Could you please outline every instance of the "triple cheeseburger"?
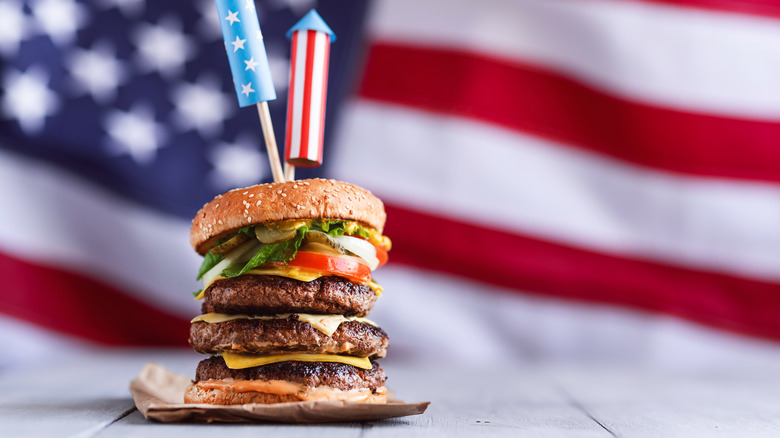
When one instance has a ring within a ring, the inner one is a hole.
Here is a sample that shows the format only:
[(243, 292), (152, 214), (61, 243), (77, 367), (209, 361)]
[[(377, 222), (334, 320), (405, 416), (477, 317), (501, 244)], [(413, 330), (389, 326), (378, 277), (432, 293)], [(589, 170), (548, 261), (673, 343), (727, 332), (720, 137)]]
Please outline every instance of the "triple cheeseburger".
[(205, 256), (198, 278), (203, 280), (203, 288), (195, 297), (203, 300), (202, 314), (192, 320), (189, 342), (197, 352), (211, 355), (198, 364), (195, 379), (186, 391), (184, 402), (218, 404), (271, 403), (318, 400), (335, 400), (382, 403), (387, 399), (384, 370), (374, 360), (385, 356), (388, 345), (387, 333), (366, 318), (382, 289), (372, 278), (372, 271), (386, 262), (391, 243), (382, 233), (386, 218), (383, 203), (365, 189), (347, 183), (321, 179), (310, 179), (260, 185), (231, 191), (215, 198), (197, 213), (191, 231), (191, 244), (198, 253)]

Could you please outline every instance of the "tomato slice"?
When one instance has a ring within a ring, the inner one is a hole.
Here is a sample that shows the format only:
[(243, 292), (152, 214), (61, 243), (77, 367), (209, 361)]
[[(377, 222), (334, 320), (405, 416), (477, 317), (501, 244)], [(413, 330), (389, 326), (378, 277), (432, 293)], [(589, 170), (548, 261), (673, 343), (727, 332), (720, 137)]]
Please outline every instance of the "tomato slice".
[(336, 256), (304, 251), (298, 251), (294, 259), (286, 264), (290, 266), (326, 272), (343, 277), (357, 283), (366, 283), (370, 281), (371, 277), (371, 271), (368, 265), (360, 258), (348, 256)]
[(380, 246), (374, 245), (374, 246), (376, 250), (376, 255), (379, 261), (379, 265), (376, 267), (382, 266), (386, 264), (389, 258), (387, 250)]

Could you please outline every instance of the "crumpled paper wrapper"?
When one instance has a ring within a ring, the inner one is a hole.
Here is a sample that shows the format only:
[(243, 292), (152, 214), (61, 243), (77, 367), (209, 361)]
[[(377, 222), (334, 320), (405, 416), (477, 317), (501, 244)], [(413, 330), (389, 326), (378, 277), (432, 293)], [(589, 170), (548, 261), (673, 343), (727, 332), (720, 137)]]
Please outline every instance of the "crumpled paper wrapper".
[(170, 372), (160, 365), (148, 362), (131, 384), (130, 388), (136, 407), (146, 418), (162, 422), (257, 422), (302, 423), (348, 422), (376, 420), (422, 414), (430, 402), (408, 403), (392, 400), (385, 404), (374, 404), (334, 401), (322, 401), (270, 404), (253, 404), (226, 406), (201, 404), (182, 404), (184, 391), (191, 381), (186, 377)]

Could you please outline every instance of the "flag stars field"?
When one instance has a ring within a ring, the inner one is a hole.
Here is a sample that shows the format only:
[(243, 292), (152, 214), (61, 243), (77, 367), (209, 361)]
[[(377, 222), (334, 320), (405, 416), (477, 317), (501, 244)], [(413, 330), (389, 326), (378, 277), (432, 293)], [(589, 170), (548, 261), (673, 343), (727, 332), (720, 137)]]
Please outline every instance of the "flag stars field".
[(137, 48), (136, 60), (142, 72), (149, 72), (156, 71), (168, 79), (183, 73), (184, 66), (194, 55), (197, 49), (194, 41), (182, 33), (182, 26), (179, 20), (169, 17), (165, 17), (156, 24), (142, 23), (137, 27), (131, 35), (131, 40)]
[(17, 120), (23, 131), (28, 134), (37, 134), (43, 129), (45, 118), (54, 114), (60, 106), (60, 101), (57, 94), (48, 88), (49, 76), (43, 69), (31, 67), (24, 72), (17, 71), (12, 69), (6, 71), (3, 86), (5, 93), (2, 99), (2, 111), (5, 116)]
[(104, 121), (104, 127), (109, 136), (108, 141), (108, 152), (118, 155), (129, 155), (138, 165), (147, 165), (154, 161), (158, 150), (163, 146), (169, 135), (162, 124), (156, 121), (152, 110), (148, 106), (137, 104), (130, 111), (114, 110), (108, 113)]
[(275, 89), (280, 92), (286, 91), (289, 85), (288, 78), (290, 66), (290, 60), (286, 53), (277, 47), (269, 47), (267, 54), (269, 65), (271, 71)]
[(222, 127), (225, 119), (233, 114), (235, 109), (228, 95), (222, 92), (220, 80), (215, 76), (208, 75), (200, 77), (196, 83), (185, 83), (177, 84), (173, 89), (170, 96), (175, 106), (175, 110), (172, 116), (176, 125), (186, 131), (195, 130), (204, 138), (211, 138), (221, 135), (223, 131)]
[(114, 8), (118, 8), (122, 14), (127, 17), (136, 17), (143, 13), (145, 9), (145, 0), (100, 0), (98, 4), (107, 9)]
[(214, 13), (214, 0), (201, 0), (195, 3), (195, 7), (200, 17), (199, 21), (196, 24), (197, 32), (205, 41), (209, 42), (215, 40), (221, 40), (222, 36), (220, 28), (220, 23), (221, 17), (215, 14)]
[(4, 0), (0, 5), (0, 54), (7, 56), (15, 55), (18, 52), (21, 42), (28, 36), (29, 26), (23, 10), (23, 6), (16, 0)]
[(115, 55), (115, 51), (112, 45), (105, 41), (97, 42), (90, 50), (75, 48), (66, 60), (66, 65), (73, 79), (72, 86), (77, 95), (89, 94), (98, 104), (106, 104), (115, 98), (118, 87), (126, 82), (128, 78), (127, 70), (123, 64)]
[(43, 32), (48, 35), (55, 44), (62, 45), (66, 45), (71, 43), (75, 40), (76, 34), (89, 20), (89, 15), (86, 7), (72, 0), (39, 0), (32, 3), (31, 9), (38, 25)]
[(302, 15), (312, 8), (316, 6), (317, 2), (316, 0), (272, 0), (273, 7), (277, 9), (285, 8), (290, 10), (297, 16)]
[(266, 169), (267, 156), (256, 146), (258, 139), (248, 134), (243, 134), (234, 142), (223, 142), (216, 145), (208, 157), (210, 162), (213, 166), (213, 171), (208, 174), (209, 183), (219, 190), (238, 187), (243, 187), (259, 183), (263, 178), (268, 177)]

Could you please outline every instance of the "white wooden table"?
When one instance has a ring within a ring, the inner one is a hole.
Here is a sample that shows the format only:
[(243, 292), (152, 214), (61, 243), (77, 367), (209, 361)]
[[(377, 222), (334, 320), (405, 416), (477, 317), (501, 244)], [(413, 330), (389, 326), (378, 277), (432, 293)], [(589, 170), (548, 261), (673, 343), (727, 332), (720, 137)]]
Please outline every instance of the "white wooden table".
[(780, 437), (780, 373), (773, 370), (728, 370), (702, 375), (627, 367), (588, 365), (499, 365), (485, 369), (457, 367), (445, 363), (418, 365), (383, 361), (389, 378), (388, 384), (403, 401), (432, 401), (425, 415), (373, 422), (322, 425), (228, 424), (162, 424), (148, 421), (135, 409), (127, 386), (147, 360), (153, 360), (173, 371), (192, 377), (199, 356), (189, 352), (133, 351), (100, 351), (86, 356), (62, 357), (24, 369), (0, 370), (0, 437), (199, 437), (229, 436), (340, 437), (490, 436), (577, 437), (719, 437), (723, 436)]

